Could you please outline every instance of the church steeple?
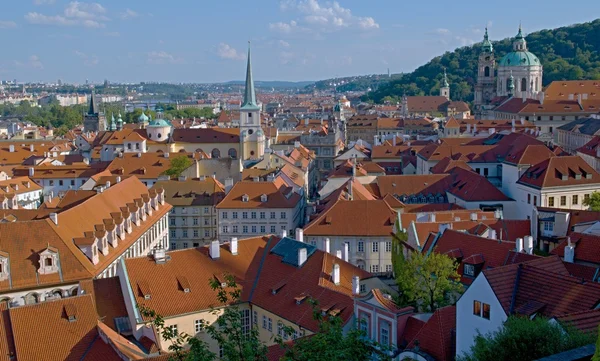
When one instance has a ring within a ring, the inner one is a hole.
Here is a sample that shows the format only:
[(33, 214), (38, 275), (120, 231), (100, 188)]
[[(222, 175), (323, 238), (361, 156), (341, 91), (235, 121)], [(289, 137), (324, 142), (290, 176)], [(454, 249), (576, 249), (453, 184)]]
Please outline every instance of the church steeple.
[(450, 89), (449, 84), (447, 78), (446, 70), (444, 67), (444, 70), (443, 81), (440, 87), (440, 96), (444, 96), (447, 100), (450, 100), (450, 93), (449, 95)]
[(113, 131), (117, 130), (116, 122), (115, 120), (114, 113), (112, 113), (111, 116), (110, 130)]
[(244, 102), (243, 100), (242, 109), (259, 109), (258, 105), (257, 105), (255, 92), (253, 79), (251, 65), (251, 59), (250, 42), (248, 42), (247, 70), (245, 85)]
[(482, 51), (485, 53), (492, 53), (493, 51), (493, 46), (491, 42), (490, 43), (488, 33), (488, 29), (486, 26), (485, 30), (484, 39), (482, 43)]
[(95, 94), (93, 90), (90, 97), (90, 99), (88, 113), (89, 115), (98, 114), (96, 101), (95, 100)]

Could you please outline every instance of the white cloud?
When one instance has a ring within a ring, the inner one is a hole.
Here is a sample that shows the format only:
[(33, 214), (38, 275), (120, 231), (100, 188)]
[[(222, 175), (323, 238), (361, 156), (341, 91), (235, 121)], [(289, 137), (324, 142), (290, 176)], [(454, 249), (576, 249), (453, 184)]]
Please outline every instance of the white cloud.
[(48, 4), (48, 5), (56, 3), (55, 2), (55, 0), (35, 0), (32, 2), (36, 5), (44, 5)]
[(17, 26), (16, 22), (12, 21), (4, 21), (0, 20), (0, 29), (2, 29), (13, 28)]
[(216, 52), (218, 56), (224, 59), (237, 60), (241, 60), (245, 59), (245, 55), (229, 45), (225, 43), (220, 43), (217, 48)]
[(128, 8), (125, 11), (120, 14), (120, 18), (124, 20), (131, 19), (138, 17), (139, 15), (138, 13)]
[(75, 49), (74, 54), (83, 60), (84, 65), (89, 66), (94, 66), (98, 64), (99, 60), (97, 56), (95, 55), (88, 56), (88, 55), (80, 51), (76, 50)]
[(445, 28), (437, 28), (432, 31), (433, 34), (445, 35), (449, 35), (450, 34), (450, 30)]
[(164, 51), (152, 51), (147, 54), (147, 59), (148, 63), (153, 64), (179, 64), (183, 62), (183, 59), (178, 58), (171, 54)]
[(280, 46), (284, 48), (289, 48), (290, 46), (291, 45), (287, 42), (283, 40), (280, 40), (276, 43)]
[(31, 55), (26, 62), (16, 61), (15, 60), (15, 65), (21, 67), (26, 67), (35, 69), (40, 70), (44, 68), (43, 64), (40, 59), (37, 55)]
[(280, 2), (280, 10), (298, 13), (303, 16), (298, 20), (301, 24), (296, 21), (291, 21), (290, 23), (282, 22), (273, 23), (269, 26), (272, 31), (278, 31), (284, 33), (289, 33), (295, 30), (309, 30), (319, 32), (327, 32), (336, 31), (345, 28), (354, 28), (362, 30), (369, 30), (379, 28), (379, 24), (371, 17), (362, 17), (353, 15), (350, 9), (342, 7), (337, 1), (322, 3), (317, 0), (284, 0)]
[(71, 1), (65, 8), (62, 15), (47, 15), (36, 12), (31, 12), (25, 15), (25, 18), (29, 23), (43, 25), (66, 26), (81, 26), (91, 28), (101, 28), (105, 27), (105, 22), (111, 20), (105, 16), (106, 10), (103, 6), (97, 3), (81, 3), (77, 1)]

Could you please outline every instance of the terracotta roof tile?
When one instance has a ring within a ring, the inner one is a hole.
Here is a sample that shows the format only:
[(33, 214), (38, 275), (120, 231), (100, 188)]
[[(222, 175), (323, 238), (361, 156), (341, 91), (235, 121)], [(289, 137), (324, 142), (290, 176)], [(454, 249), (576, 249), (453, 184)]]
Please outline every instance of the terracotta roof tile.
[[(285, 187), (281, 179), (277, 179), (272, 182), (263, 182), (243, 181), (237, 182), (221, 202), (216, 207), (220, 209), (243, 208), (253, 209), (258, 208), (291, 208), (295, 207), (300, 198), (299, 194)], [(266, 202), (261, 202), (261, 196), (266, 195)], [(243, 196), (248, 196), (248, 201), (244, 201)], [(289, 193), (289, 198), (285, 196)]]
[(518, 181), (519, 184), (523, 184), (534, 188), (559, 187), (594, 184), (600, 184), (600, 175), (579, 156), (565, 156), (561, 157), (553, 157), (543, 161), (531, 167), (522, 175)]
[[(600, 266), (600, 236), (591, 234), (577, 233), (574, 232), (570, 234), (571, 243), (575, 246), (575, 260), (578, 261), (592, 263)], [(555, 248), (550, 252), (564, 258), (564, 250), (568, 243), (568, 239), (565, 239)]]
[(454, 345), (453, 332), (456, 326), (456, 306), (448, 306), (436, 310), (434, 313), (409, 344), (406, 348), (412, 348), (416, 346), (414, 341), (419, 340), (419, 348), (435, 358), (435, 360), (444, 361), (450, 361), (454, 359)]
[(555, 318), (559, 322), (567, 325), (572, 326), (583, 332), (588, 333), (597, 333), (600, 322), (600, 309), (592, 309), (594, 310), (589, 310), (562, 315)]

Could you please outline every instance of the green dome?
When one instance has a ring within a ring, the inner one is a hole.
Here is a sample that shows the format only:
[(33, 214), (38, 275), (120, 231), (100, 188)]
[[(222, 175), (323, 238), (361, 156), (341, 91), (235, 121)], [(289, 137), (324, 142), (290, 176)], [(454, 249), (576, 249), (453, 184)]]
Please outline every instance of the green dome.
[(539, 60), (533, 53), (526, 51), (514, 51), (516, 52), (511, 52), (507, 54), (499, 61), (499, 66), (509, 67), (507, 66), (532, 66), (541, 65)]
[(341, 108), (339, 102), (334, 106), (334, 112), (340, 112)]
[(170, 127), (171, 125), (167, 120), (163, 119), (155, 119), (150, 122), (148, 126), (151, 127)]
[(138, 118), (139, 122), (147, 122), (149, 121), (149, 117), (143, 112), (142, 113)]

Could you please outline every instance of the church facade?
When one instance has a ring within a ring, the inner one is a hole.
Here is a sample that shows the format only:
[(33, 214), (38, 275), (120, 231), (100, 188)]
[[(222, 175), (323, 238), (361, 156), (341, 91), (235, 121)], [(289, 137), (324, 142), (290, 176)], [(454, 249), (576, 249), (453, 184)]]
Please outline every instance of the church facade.
[(477, 82), (475, 86), (474, 101), (474, 109), (476, 118), (487, 119), (494, 107), (493, 101), (499, 97), (509, 98), (514, 97), (530, 99), (537, 99), (542, 91), (542, 85), (543, 67), (538, 57), (528, 51), (526, 40), (519, 26), (518, 34), (514, 38), (511, 51), (496, 62), (494, 50), (486, 29), (479, 57)]

